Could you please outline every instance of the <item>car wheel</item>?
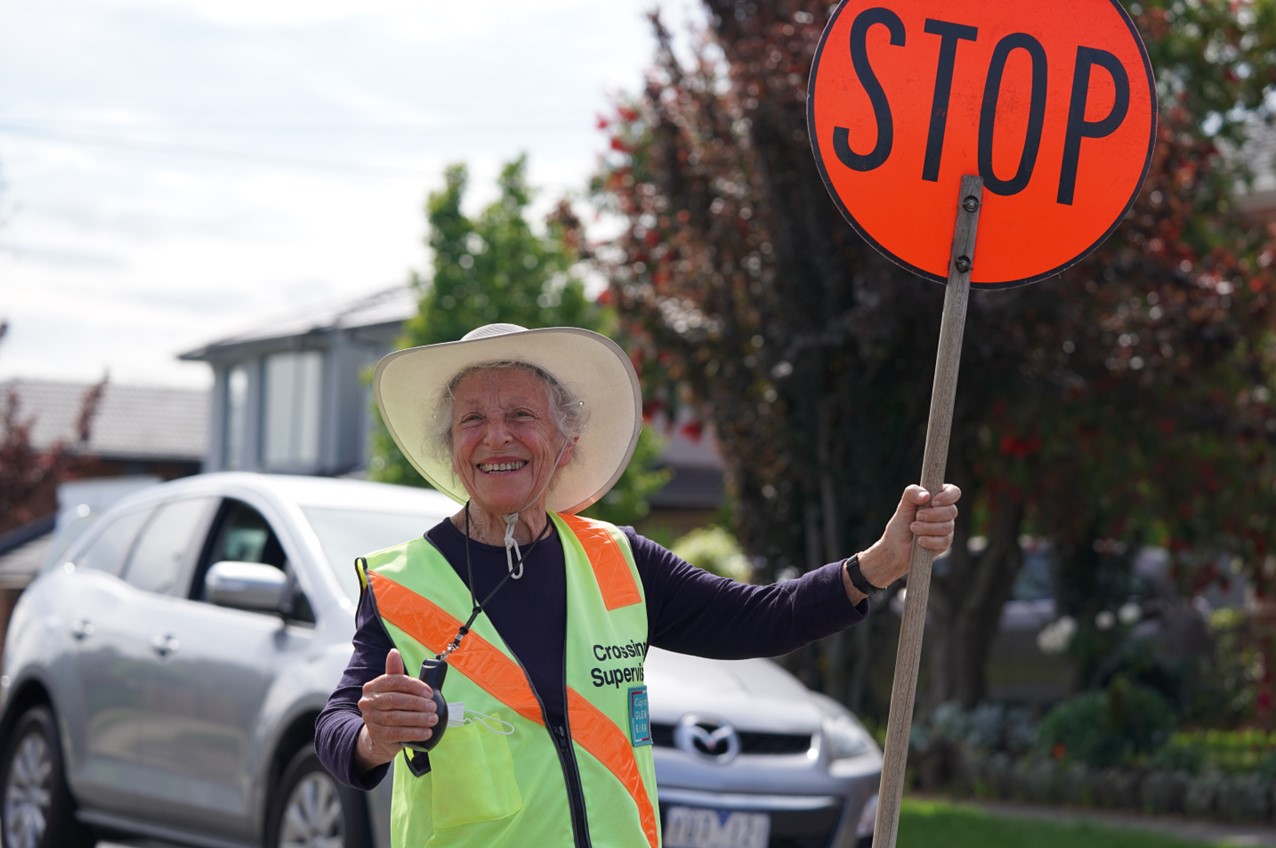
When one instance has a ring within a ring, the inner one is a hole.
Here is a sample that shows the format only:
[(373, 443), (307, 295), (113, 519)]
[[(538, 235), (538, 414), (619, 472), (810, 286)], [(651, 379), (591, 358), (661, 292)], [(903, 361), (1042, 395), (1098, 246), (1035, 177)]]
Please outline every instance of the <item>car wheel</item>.
[(270, 848), (309, 848), (316, 845), (325, 848), (364, 848), (371, 843), (366, 803), (359, 793), (339, 783), (323, 768), (311, 744), (307, 744), (293, 758), (283, 773), (279, 788), (272, 801), (268, 820), (266, 845)]
[(74, 802), (66, 785), (62, 754), (52, 714), (48, 708), (37, 705), (18, 718), (0, 761), (0, 777), (3, 796), (3, 827), (0, 832), (4, 848), (93, 848), (95, 839), (91, 831), (76, 819)]

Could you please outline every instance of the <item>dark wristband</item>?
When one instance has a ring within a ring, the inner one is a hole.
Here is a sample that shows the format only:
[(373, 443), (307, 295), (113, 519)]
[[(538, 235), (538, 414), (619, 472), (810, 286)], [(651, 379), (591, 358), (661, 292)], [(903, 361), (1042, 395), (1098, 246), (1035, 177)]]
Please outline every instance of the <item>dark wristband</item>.
[(865, 595), (871, 597), (883, 591), (884, 587), (874, 586), (862, 573), (858, 560), (858, 553), (844, 560), (843, 565), (853, 586)]

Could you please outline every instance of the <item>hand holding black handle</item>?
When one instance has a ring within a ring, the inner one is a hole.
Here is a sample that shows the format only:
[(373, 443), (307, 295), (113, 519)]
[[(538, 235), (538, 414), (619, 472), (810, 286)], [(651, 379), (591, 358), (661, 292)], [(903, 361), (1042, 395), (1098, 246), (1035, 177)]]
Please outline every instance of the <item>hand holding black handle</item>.
[(429, 685), (432, 691), (432, 697), (437, 707), (438, 722), (435, 726), (430, 737), (425, 741), (405, 743), (405, 747), (419, 751), (429, 751), (439, 743), (448, 725), (448, 705), (441, 691), (448, 667), (446, 660), (426, 658), (422, 663), (419, 678)]

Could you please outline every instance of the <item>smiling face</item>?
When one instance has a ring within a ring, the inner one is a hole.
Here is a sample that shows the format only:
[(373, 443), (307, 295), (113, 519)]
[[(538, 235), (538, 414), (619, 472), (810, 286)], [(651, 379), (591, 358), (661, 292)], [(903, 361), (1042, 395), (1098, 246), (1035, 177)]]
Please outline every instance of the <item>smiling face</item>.
[(554, 473), (570, 461), (573, 447), (559, 430), (550, 408), (550, 393), (546, 382), (526, 369), (515, 368), (478, 370), (463, 377), (453, 390), (451, 425), (453, 469), (476, 507), (493, 514), (503, 515), (532, 508), (543, 512)]

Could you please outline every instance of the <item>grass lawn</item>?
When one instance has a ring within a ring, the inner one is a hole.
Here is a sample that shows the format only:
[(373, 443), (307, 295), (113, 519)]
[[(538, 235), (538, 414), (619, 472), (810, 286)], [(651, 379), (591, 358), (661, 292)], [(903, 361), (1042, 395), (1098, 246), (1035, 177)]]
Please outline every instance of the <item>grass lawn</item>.
[(902, 803), (897, 838), (897, 848), (988, 848), (992, 846), (1021, 848), (1216, 848), (1211, 843), (1176, 839), (1161, 834), (1117, 827), (1106, 827), (1088, 823), (1068, 823), (1001, 817), (971, 808), (933, 801), (905, 799)]

